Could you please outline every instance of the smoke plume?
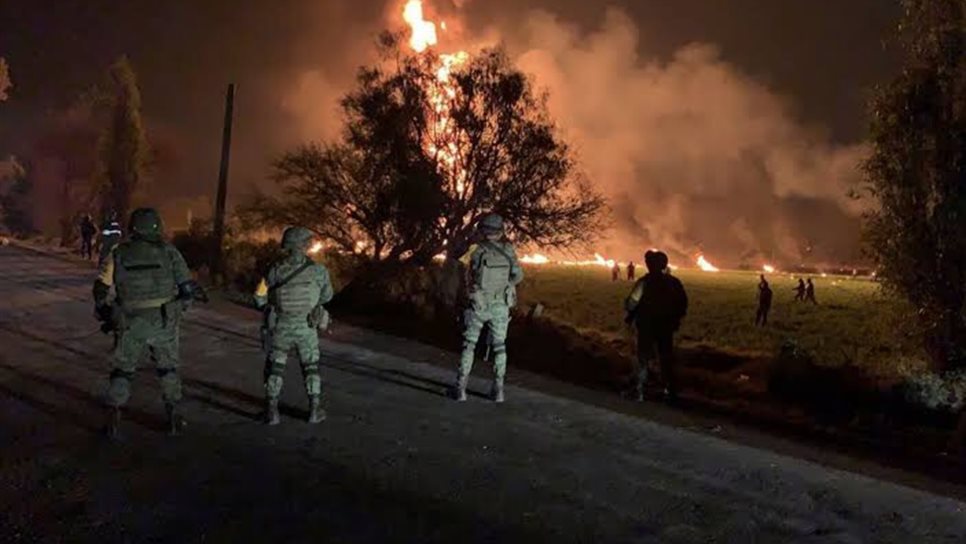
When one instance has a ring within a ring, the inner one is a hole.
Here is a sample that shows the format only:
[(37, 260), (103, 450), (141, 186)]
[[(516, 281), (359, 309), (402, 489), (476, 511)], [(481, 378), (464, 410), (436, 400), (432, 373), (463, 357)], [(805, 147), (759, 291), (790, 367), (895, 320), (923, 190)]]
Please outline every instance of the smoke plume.
[(860, 145), (837, 147), (829, 144), (820, 131), (797, 123), (783, 98), (724, 61), (715, 45), (696, 43), (681, 48), (668, 60), (642, 58), (638, 53), (638, 33), (634, 23), (618, 10), (609, 10), (599, 28), (586, 35), (547, 12), (535, 12), (526, 19), (522, 43), (510, 45), (520, 50), (518, 65), (548, 91), (549, 108), (579, 153), (582, 166), (598, 188), (611, 199), (614, 227), (601, 249), (616, 258), (633, 258), (649, 247), (661, 247), (689, 260), (699, 250), (723, 264), (755, 263), (765, 260), (787, 263), (853, 260), (857, 256), (859, 211), (846, 192), (859, 180), (857, 166), (865, 149)]

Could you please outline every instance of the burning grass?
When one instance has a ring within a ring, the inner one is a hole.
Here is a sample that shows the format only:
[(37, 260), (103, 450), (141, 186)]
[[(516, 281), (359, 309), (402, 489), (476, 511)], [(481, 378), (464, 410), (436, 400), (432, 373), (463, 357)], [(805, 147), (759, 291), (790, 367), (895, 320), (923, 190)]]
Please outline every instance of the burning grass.
[[(888, 379), (905, 375), (917, 365), (918, 352), (897, 334), (897, 324), (904, 311), (902, 305), (882, 294), (878, 284), (866, 279), (834, 276), (814, 277), (819, 306), (793, 302), (793, 288), (798, 278), (780, 274), (767, 275), (775, 295), (768, 326), (763, 329), (754, 327), (758, 272), (723, 271), (708, 273), (697, 270), (679, 270), (674, 273), (684, 282), (690, 298), (690, 310), (678, 336), (681, 347), (713, 350), (735, 355), (771, 357), (778, 353), (782, 344), (789, 341), (810, 353), (817, 362), (831, 366), (853, 364), (872, 375)], [(623, 324), (622, 303), (632, 285), (627, 281), (612, 282), (609, 271), (602, 267), (527, 266), (527, 278), (519, 290), (523, 305), (543, 303), (547, 317), (589, 333), (597, 333), (614, 340), (629, 340), (630, 334)]]

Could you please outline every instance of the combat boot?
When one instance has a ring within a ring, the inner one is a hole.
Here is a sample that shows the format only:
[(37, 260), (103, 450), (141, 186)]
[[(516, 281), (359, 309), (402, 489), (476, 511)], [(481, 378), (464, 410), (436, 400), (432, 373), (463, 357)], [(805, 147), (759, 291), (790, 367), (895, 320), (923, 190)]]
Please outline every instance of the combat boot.
[(459, 375), (453, 389), (452, 395), (455, 400), (461, 402), (465, 402), (467, 399), (467, 395), (466, 391), (468, 382), (468, 376)]
[(326, 419), (326, 413), (321, 404), (321, 395), (312, 395), (309, 400), (309, 411), (308, 422), (312, 424), (318, 423)]
[(278, 398), (268, 398), (266, 402), (265, 423), (269, 425), (278, 425), (280, 422), (280, 416), (278, 406)]
[(121, 410), (119, 406), (115, 406), (110, 408), (107, 425), (105, 429), (105, 433), (110, 440), (115, 441), (120, 440), (121, 435), (120, 431), (121, 419)]
[(166, 403), (165, 407), (167, 416), (168, 428), (168, 436), (176, 436), (180, 434), (182, 430), (186, 427), (187, 423), (183, 416), (181, 416), (175, 404)]
[(502, 379), (495, 379), (492, 386), (491, 393), (491, 397), (494, 402), (499, 403), (503, 403), (505, 399), (504, 394), (504, 384)]

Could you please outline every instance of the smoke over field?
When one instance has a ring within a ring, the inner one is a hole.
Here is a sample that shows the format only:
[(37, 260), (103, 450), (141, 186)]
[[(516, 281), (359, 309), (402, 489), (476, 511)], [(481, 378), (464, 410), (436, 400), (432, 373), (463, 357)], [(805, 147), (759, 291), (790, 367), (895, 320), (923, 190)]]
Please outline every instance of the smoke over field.
[[(610, 202), (611, 228), (593, 248), (579, 248), (574, 256), (584, 258), (593, 251), (617, 260), (638, 259), (646, 247), (663, 247), (676, 261), (691, 263), (699, 251), (722, 265), (777, 263), (782, 264), (855, 262), (859, 257), (859, 206), (846, 195), (859, 179), (858, 164), (865, 150), (861, 144), (841, 146), (831, 143), (820, 127), (806, 126), (795, 118), (794, 104), (724, 60), (717, 45), (697, 42), (680, 48), (669, 58), (649, 57), (640, 53), (639, 30), (621, 9), (609, 9), (597, 27), (587, 31), (546, 10), (526, 10), (512, 27), (485, 27), (472, 31), (460, 6), (464, 3), (422, 2), (427, 19), (438, 21), (439, 52), (450, 53), (500, 44), (506, 47), (518, 64), (547, 95), (551, 113), (578, 153), (581, 168)], [(352, 80), (311, 70), (302, 73), (284, 99), (284, 105), (299, 116), (299, 134), (329, 139), (338, 133), (337, 100)], [(385, 25), (400, 31), (404, 2), (388, 3)], [(554, 248), (532, 248), (543, 253), (554, 253)], [(361, 62), (368, 58), (364, 52), (356, 53)]]

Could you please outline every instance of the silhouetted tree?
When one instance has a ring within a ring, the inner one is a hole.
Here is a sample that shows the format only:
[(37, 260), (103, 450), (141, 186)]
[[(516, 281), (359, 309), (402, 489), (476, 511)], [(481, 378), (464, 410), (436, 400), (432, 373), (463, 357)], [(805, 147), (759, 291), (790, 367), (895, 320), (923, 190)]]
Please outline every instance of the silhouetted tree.
[(905, 53), (905, 67), (893, 81), (879, 89), (872, 105), (872, 155), (864, 165), (869, 187), (878, 202), (877, 210), (868, 216), (867, 234), (872, 254), (878, 262), (878, 274), (884, 283), (908, 299), (918, 308), (926, 334), (926, 347), (936, 371), (966, 366), (966, 174), (966, 0), (906, 0), (898, 40)]
[(19, 236), (26, 236), (32, 234), (36, 231), (32, 215), (31, 196), (31, 184), (26, 170), (16, 158), (12, 157), (0, 164), (0, 186), (4, 190), (0, 196), (0, 216), (5, 227), (13, 234)]
[(341, 142), (322, 145), (306, 145), (283, 155), (274, 162), (274, 178), (282, 185), (280, 196), (258, 195), (242, 209), (243, 215), (268, 225), (304, 224), (349, 251), (364, 241), (368, 253), (378, 261), (423, 263), (440, 253), (458, 257), (469, 246), (478, 218), (492, 211), (503, 215), (516, 242), (565, 247), (592, 238), (603, 202), (577, 170), (571, 150), (559, 136), (547, 112), (545, 97), (534, 92), (526, 76), (514, 68), (502, 50), (486, 50), (458, 64), (429, 52), (413, 55), (404, 54), (395, 35), (382, 36), (383, 64), (360, 69), (356, 88), (341, 101), (346, 128)]
[(135, 71), (126, 57), (122, 57), (110, 67), (111, 94), (108, 119), (100, 141), (100, 196), (102, 213), (112, 210), (125, 218), (131, 207), (133, 198), (143, 181), (145, 164), (149, 158), (148, 145), (141, 119), (141, 99)]

